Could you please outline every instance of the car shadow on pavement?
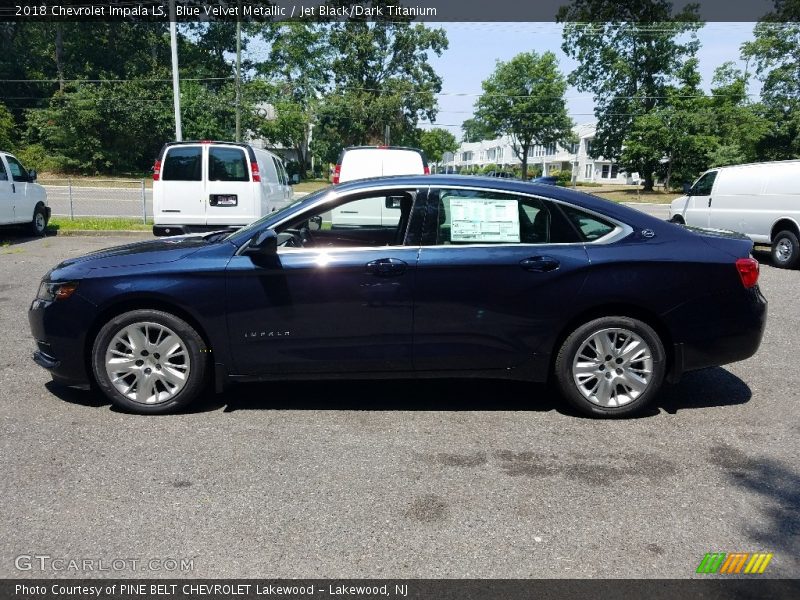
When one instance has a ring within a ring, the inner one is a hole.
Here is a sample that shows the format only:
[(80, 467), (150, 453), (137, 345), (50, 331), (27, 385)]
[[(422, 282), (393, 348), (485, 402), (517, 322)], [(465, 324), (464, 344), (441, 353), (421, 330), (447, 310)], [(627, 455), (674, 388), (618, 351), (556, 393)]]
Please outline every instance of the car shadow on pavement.
[[(231, 412), (242, 410), (349, 410), (382, 411), (418, 410), (439, 411), (517, 411), (556, 412), (573, 417), (582, 417), (549, 385), (514, 381), (483, 379), (407, 379), (403, 380), (351, 380), (281, 381), (232, 385), (223, 394), (216, 394), (210, 389), (187, 408), (184, 413), (199, 413), (220, 410)], [(685, 409), (744, 404), (752, 397), (751, 389), (739, 378), (722, 368), (712, 368), (686, 374), (679, 384), (665, 386), (652, 406), (632, 418), (654, 417), (662, 412), (673, 414)], [(45, 385), (53, 395), (66, 402), (93, 408), (107, 407), (111, 404), (99, 391), (75, 389), (49, 382)]]
[[(12, 227), (4, 228), (0, 228), (0, 246), (12, 246), (42, 239), (43, 236), (36, 236), (24, 229), (19, 229)], [(46, 235), (50, 235), (49, 231)]]

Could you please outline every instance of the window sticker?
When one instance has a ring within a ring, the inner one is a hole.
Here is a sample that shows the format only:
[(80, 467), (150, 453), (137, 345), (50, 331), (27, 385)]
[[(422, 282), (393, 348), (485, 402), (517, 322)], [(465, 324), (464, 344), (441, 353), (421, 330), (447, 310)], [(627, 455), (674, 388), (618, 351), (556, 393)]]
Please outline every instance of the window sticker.
[(451, 222), (451, 242), (497, 243), (520, 243), (519, 209), (517, 200), (482, 199), (476, 198), (452, 198), (450, 202)]

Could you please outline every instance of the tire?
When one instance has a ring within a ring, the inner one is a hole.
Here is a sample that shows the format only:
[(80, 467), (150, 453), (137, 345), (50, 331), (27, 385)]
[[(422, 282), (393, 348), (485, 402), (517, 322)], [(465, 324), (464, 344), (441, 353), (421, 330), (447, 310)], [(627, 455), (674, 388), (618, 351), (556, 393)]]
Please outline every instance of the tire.
[(800, 259), (800, 243), (796, 234), (788, 230), (778, 232), (773, 241), (771, 252), (773, 263), (778, 267), (787, 269), (791, 269), (797, 266)]
[(674, 215), (670, 220), (669, 218), (669, 222), (681, 225), (685, 225), (685, 221), (681, 215)]
[(554, 367), (554, 374), (559, 391), (575, 408), (588, 415), (604, 417), (618, 417), (632, 414), (641, 410), (657, 395), (665, 376), (665, 355), (663, 345), (657, 333), (644, 322), (628, 317), (613, 316), (595, 319), (580, 326), (565, 339), (557, 355)]
[(146, 309), (123, 313), (113, 318), (101, 328), (95, 340), (92, 351), (92, 369), (98, 386), (117, 408), (140, 414), (163, 414), (184, 408), (202, 392), (206, 379), (208, 356), (205, 343), (196, 330), (180, 318), (162, 311)]
[(44, 235), (47, 227), (47, 213), (41, 205), (37, 205), (34, 211), (32, 220), (30, 224), (30, 230), (33, 235), (38, 236)]

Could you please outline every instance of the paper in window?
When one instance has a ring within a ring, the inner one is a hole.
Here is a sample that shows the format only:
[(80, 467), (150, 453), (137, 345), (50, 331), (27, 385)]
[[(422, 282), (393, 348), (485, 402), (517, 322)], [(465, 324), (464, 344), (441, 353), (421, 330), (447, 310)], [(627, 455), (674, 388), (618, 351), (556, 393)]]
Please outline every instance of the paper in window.
[(450, 202), (451, 224), (451, 242), (494, 243), (520, 243), (519, 209), (517, 200), (484, 199), (480, 198), (451, 198)]

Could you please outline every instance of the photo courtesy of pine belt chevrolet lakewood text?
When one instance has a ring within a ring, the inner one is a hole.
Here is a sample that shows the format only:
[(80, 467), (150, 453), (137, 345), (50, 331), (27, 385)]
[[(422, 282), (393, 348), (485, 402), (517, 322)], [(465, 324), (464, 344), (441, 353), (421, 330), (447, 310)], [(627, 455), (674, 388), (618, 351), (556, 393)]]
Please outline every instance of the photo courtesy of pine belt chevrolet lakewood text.
[[(612, 417), (633, 414), (652, 401), (665, 381), (676, 381), (685, 371), (743, 360), (757, 352), (765, 325), (767, 303), (758, 287), (759, 265), (751, 256), (753, 242), (744, 235), (699, 229), (664, 221), (625, 206), (557, 186), (494, 178), (412, 175), (345, 182), (301, 198), (239, 230), (161, 238), (104, 250), (62, 262), (45, 275), (28, 315), (37, 348), (33, 359), (66, 385), (94, 384), (118, 407), (138, 413), (163, 413), (187, 406), (207, 387), (220, 391), (233, 382), (316, 378), (483, 377), (554, 383), (567, 402), (587, 414)], [(531, 386), (530, 403), (535, 405), (538, 386)]]

